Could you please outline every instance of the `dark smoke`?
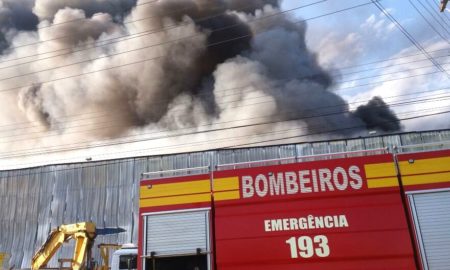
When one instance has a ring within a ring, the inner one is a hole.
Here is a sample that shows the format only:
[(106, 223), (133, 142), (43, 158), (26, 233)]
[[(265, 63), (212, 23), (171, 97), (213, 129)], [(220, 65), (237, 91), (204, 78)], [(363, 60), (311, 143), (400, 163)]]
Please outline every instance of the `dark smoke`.
[(37, 25), (39, 22), (38, 18), (32, 11), (32, 0), (3, 0), (3, 9), (1, 16), (0, 23), (2, 27), (13, 28), (20, 31), (20, 30), (29, 31), (36, 30)]
[[(278, 1), (223, 1), (215, 0), (211, 1), (199, 0), (169, 0), (161, 1), (158, 5), (148, 7), (149, 13), (156, 18), (150, 24), (158, 26), (149, 29), (164, 27), (164, 21), (169, 18), (179, 25), (186, 23), (186, 18), (196, 26), (199, 31), (206, 35), (206, 43), (200, 48), (191, 53), (189, 62), (181, 61), (181, 54), (186, 53), (186, 46), (191, 46), (191, 41), (187, 40), (170, 46), (166, 55), (160, 62), (165, 72), (164, 81), (160, 83), (159, 89), (152, 99), (161, 101), (155, 106), (148, 107), (143, 111), (138, 112), (138, 116), (146, 124), (160, 121), (166, 114), (170, 104), (181, 94), (187, 94), (200, 101), (207, 113), (211, 116), (216, 116), (220, 113), (214, 97), (213, 73), (219, 65), (232, 58), (250, 50), (253, 34), (250, 26), (236, 15), (226, 11), (233, 10), (252, 12), (268, 4), (277, 4)], [(195, 122), (193, 118), (187, 122)]]
[(137, 0), (106, 0), (108, 1), (100, 0), (32, 0), (35, 1), (35, 7), (34, 9), (39, 18), (49, 20), (53, 20), (54, 15), (60, 10), (67, 7), (75, 9), (80, 9), (85, 12), (87, 17), (91, 17), (93, 15), (97, 13), (107, 13), (111, 15), (115, 20), (119, 21), (123, 19), (131, 10), (136, 4)]
[[(30, 48), (29, 54), (56, 49), (74, 49), (63, 56), (46, 60), (45, 68), (67, 64), (71, 67), (39, 74), (38, 81), (56, 81), (32, 87), (24, 87), (19, 95), (19, 109), (30, 120), (39, 121), (44, 128), (54, 128), (54, 120), (72, 115), (95, 112), (105, 113), (115, 125), (107, 128), (97, 128), (85, 137), (114, 138), (140, 127), (151, 128), (179, 128), (226, 122), (232, 123), (243, 118), (263, 118), (276, 121), (297, 120), (289, 124), (305, 128), (304, 133), (342, 130), (341, 134), (363, 131), (349, 128), (366, 125), (370, 129), (393, 131), (400, 128), (397, 118), (381, 99), (374, 99), (367, 106), (358, 108), (358, 112), (350, 113), (346, 100), (329, 90), (335, 85), (329, 72), (319, 65), (317, 55), (309, 50), (306, 43), (307, 25), (285, 14), (279, 14), (279, 0), (162, 0), (148, 4), (144, 1), (128, 0), (38, 0), (32, 1), (20, 0), (22, 9), (9, 7), (10, 12), (34, 12), (33, 16), (49, 27), (37, 30), (36, 40), (39, 45)], [(76, 51), (92, 42), (145, 31), (154, 31), (154, 33), (127, 41), (100, 46), (81, 53)], [(31, 16), (20, 27), (11, 21), (4, 24), (6, 28), (37, 27)], [(39, 64), (20, 68), (30, 73), (41, 70)], [(251, 103), (262, 95), (269, 101), (256, 106)], [(129, 51), (119, 57), (103, 57), (109, 53)], [(91, 118), (90, 122), (95, 127), (106, 118)], [(78, 77), (72, 75), (88, 73), (100, 69), (108, 70)], [(75, 66), (69, 64), (86, 59), (91, 61)], [(56, 80), (66, 76), (73, 77), (71, 80)], [(260, 131), (255, 128), (247, 133), (256, 134)], [(133, 66), (126, 63), (137, 61), (142, 62)], [(397, 120), (395, 124), (385, 124), (391, 120)], [(63, 23), (74, 19), (77, 23)], [(69, 120), (62, 129), (71, 124)], [(223, 98), (228, 95), (235, 99)], [(121, 65), (125, 68), (113, 68)]]
[(34, 0), (0, 0), (0, 52), (4, 51), (9, 46), (9, 42), (6, 36), (11, 31), (32, 31), (36, 30), (37, 25), (39, 22), (38, 18), (32, 11)]
[(50, 114), (46, 110), (44, 106), (45, 101), (42, 94), (41, 89), (42, 91), (42, 85), (36, 84), (28, 88), (24, 88), (19, 94), (18, 98), (19, 108), (31, 119), (40, 123), (44, 127), (49, 130), (51, 123)]
[(358, 107), (354, 114), (365, 122), (366, 128), (370, 130), (374, 129), (379, 130), (386, 132), (390, 132), (401, 131), (401, 126), (400, 121), (395, 114), (382, 99), (381, 97), (375, 97), (366, 104)]

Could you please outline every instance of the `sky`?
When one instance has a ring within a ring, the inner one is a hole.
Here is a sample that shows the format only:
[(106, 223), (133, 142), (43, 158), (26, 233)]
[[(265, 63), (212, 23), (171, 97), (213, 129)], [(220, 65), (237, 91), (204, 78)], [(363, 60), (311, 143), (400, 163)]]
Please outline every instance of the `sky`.
[[(345, 83), (337, 85), (335, 89), (351, 103), (373, 96), (380, 96), (392, 103), (407, 98), (436, 97), (440, 94), (446, 95), (448, 90), (437, 91), (419, 95), (404, 96), (396, 98), (391, 97), (448, 87), (448, 75), (442, 72), (434, 73), (437, 69), (417, 47), (374, 5), (367, 5), (348, 11), (310, 21), (307, 39), (311, 48), (316, 48), (322, 63), (338, 69), (341, 76), (340, 81)], [(402, 1), (394, 1), (384, 0), (380, 2), (387, 10), (416, 41), (433, 57), (448, 70), (448, 56), (450, 39), (448, 27), (450, 23), (448, 9), (445, 13), (438, 13), (438, 0)], [(353, 1), (327, 1), (321, 4), (296, 12), (295, 16), (302, 18), (307, 18), (341, 9), (366, 3), (371, 1)], [(442, 114), (431, 118), (427, 117), (403, 122), (404, 129), (408, 131), (446, 128), (450, 127), (449, 114)], [(443, 99), (438, 100), (427, 98), (428, 102), (407, 106), (400, 106), (393, 108), (397, 114), (408, 113), (414, 110), (426, 113), (438, 112), (437, 108), (448, 106), (450, 101)], [(294, 8), (297, 1), (284, 1), (284, 9)], [(399, 58), (394, 60), (370, 65), (361, 65), (391, 58)], [(395, 79), (410, 76), (416, 76), (411, 78), (402, 80)], [(336, 55), (335, 51), (344, 51), (342, 55)], [(330, 47), (338, 47), (340, 50), (331, 50)], [(425, 17), (424, 19), (415, 8), (419, 10)], [(364, 72), (354, 73), (354, 71), (368, 70)], [(416, 54), (417, 56), (400, 58)], [(364, 80), (359, 78), (374, 77)], [(358, 65), (356, 68), (345, 68)], [(393, 80), (382, 83), (375, 82)], [(428, 111), (425, 109), (437, 109)], [(356, 85), (365, 85), (360, 87)]]
[[(123, 13), (113, 9), (104, 11), (100, 5), (82, 9), (85, 1), (61, 1), (72, 4), (71, 8), (52, 6), (45, 0), (37, 0), (29, 21), (40, 20), (36, 29), (11, 30), (14, 19), (0, 20), (5, 39), (11, 43), (3, 52), (0, 62), (0, 90), (21, 88), (14, 92), (9, 91), (0, 98), (0, 169), (4, 169), (125, 157), (197, 151), (235, 146), (254, 146), (266, 141), (271, 144), (352, 136), (369, 135), (370, 129), (360, 130), (356, 133), (324, 134), (311, 135), (315, 125), (336, 127), (360, 123), (356, 116), (350, 113), (341, 119), (312, 118), (312, 120), (291, 121), (278, 115), (269, 119), (273, 124), (252, 125), (260, 118), (287, 109), (303, 116), (309, 103), (348, 107), (353, 112), (376, 96), (381, 97), (401, 121), (401, 131), (411, 131), (450, 128), (449, 112), (450, 12), (438, 13), (438, 0), (415, 0), (407, 1), (383, 0), (379, 2), (385, 10), (386, 15), (369, 0), (284, 0), (280, 9), (289, 22), (276, 19), (269, 23), (257, 22), (253, 25), (251, 21), (276, 11), (266, 6), (253, 15), (235, 13), (256, 33), (250, 52), (237, 54), (217, 66), (214, 72), (203, 78), (200, 90), (212, 89), (217, 101), (192, 98), (193, 93), (170, 94), (180, 82), (195, 85), (193, 78), (198, 72), (189, 56), (199, 54), (207, 34), (188, 44), (168, 50), (150, 49), (143, 54), (126, 53), (113, 59), (110, 55), (124, 50), (139, 50), (136, 44), (147, 44), (145, 39), (93, 50), (89, 55), (83, 55), (78, 48), (117, 37), (122, 33), (133, 33), (144, 27), (139, 18), (152, 11), (151, 7), (144, 8), (141, 0), (135, 8), (132, 0), (127, 2), (129, 11)], [(12, 59), (36, 53), (62, 50), (71, 45), (68, 58), (42, 60), (8, 69)], [(133, 68), (129, 61), (149, 56), (159, 58), (157, 52), (169, 56), (157, 66)], [(55, 82), (42, 86), (35, 82), (58, 80), (62, 76), (75, 76), (101, 69), (111, 69), (115, 65), (131, 65), (118, 72), (110, 72), (106, 75), (102, 72)], [(184, 33), (198, 33), (187, 17), (184, 29), (149, 38), (164, 43), (169, 36), (177, 38)], [(313, 69), (324, 77), (305, 82), (289, 76), (291, 69), (308, 75)], [(170, 98), (162, 114), (154, 111), (162, 109), (150, 102)], [(61, 35), (69, 33), (81, 40), (51, 41)], [(285, 95), (296, 89), (300, 89), (295, 98), (287, 97), (280, 98), (274, 89)], [(141, 92), (139, 88), (165, 88), (167, 92)], [(8, 1), (2, 0), (0, 7), (0, 15), (7, 14)], [(134, 101), (132, 109), (123, 120), (122, 109), (129, 110), (130, 99)], [(87, 22), (65, 24), (68, 19), (77, 21), (87, 18)], [(177, 77), (174, 84), (164, 84), (160, 81), (171, 80), (173, 76)], [(124, 27), (116, 21), (136, 21)], [(157, 22), (164, 26), (168, 20), (163, 18)], [(220, 96), (224, 89), (232, 91), (225, 96)], [(27, 5), (32, 6), (31, 0), (20, 0)], [(305, 51), (299, 51), (304, 38)], [(313, 95), (310, 88), (323, 95)], [(398, 23), (388, 20), (390, 14)]]

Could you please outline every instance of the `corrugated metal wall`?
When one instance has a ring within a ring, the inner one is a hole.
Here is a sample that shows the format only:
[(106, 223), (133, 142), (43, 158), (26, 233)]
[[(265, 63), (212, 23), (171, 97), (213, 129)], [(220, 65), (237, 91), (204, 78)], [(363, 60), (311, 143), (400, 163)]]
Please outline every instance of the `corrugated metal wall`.
[[(395, 145), (407, 145), (432, 142), (450, 141), (450, 130), (437, 131), (352, 139), (336, 141), (309, 143), (242, 149), (214, 151), (196, 153), (126, 159), (98, 162), (63, 165), (53, 165), (36, 168), (7, 171), (0, 171), (0, 251), (12, 255), (6, 264), (17, 268), (29, 268), (32, 255), (45, 240), (51, 229), (58, 225), (86, 221), (94, 221), (98, 227), (109, 228), (123, 228), (125, 232), (96, 238), (98, 243), (136, 243), (137, 235), (138, 183), (143, 172), (179, 169), (221, 164), (303, 156), (388, 147)], [(71, 248), (64, 248), (49, 266), (57, 266), (57, 258), (71, 258)], [(407, 150), (422, 150), (413, 148)]]

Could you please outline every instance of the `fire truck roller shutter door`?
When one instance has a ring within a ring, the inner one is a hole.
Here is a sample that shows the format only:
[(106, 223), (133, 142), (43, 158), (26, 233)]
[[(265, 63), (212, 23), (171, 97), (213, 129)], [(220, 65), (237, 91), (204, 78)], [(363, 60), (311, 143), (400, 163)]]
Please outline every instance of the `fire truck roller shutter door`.
[(422, 193), (413, 193), (408, 195), (411, 206), (413, 217), (418, 239), (424, 267), (424, 270), (449, 269), (450, 265), (450, 193), (449, 189), (444, 191)]
[(164, 256), (184, 255), (195, 254), (199, 248), (202, 253), (209, 253), (208, 230), (208, 211), (192, 211), (190, 212), (178, 212), (149, 215), (145, 217), (146, 239), (145, 253), (149, 257), (153, 251), (156, 257)]

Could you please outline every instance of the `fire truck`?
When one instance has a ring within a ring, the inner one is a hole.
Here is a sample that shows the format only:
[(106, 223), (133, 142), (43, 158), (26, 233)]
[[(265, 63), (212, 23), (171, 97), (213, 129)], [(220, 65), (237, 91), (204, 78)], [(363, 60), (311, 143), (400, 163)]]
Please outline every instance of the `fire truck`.
[(147, 270), (166, 270), (170, 269), (187, 270), (270, 270), (290, 270), (343, 269), (347, 270), (412, 269), (450, 269), (450, 150), (425, 150), (431, 147), (415, 147), (415, 151), (379, 149), (231, 164), (223, 164), (214, 168), (205, 167), (145, 173), (140, 185), (139, 212), (138, 269)]

